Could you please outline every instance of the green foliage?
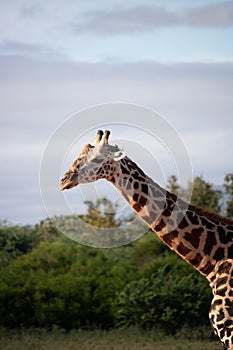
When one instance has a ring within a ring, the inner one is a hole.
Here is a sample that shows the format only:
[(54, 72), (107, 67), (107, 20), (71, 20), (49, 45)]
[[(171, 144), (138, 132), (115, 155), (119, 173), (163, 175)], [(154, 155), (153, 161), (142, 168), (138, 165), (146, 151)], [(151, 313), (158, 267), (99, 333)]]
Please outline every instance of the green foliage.
[[(110, 328), (117, 324), (123, 326), (135, 325), (146, 328), (154, 327), (166, 329), (173, 333), (188, 320), (184, 314), (188, 312), (189, 325), (196, 325), (203, 307), (203, 299), (206, 295), (205, 286), (185, 262), (174, 254), (150, 232), (138, 241), (128, 246), (109, 250), (89, 248), (78, 244), (62, 236), (58, 236), (56, 229), (51, 223), (46, 221), (37, 226), (32, 233), (34, 248), (27, 249), (26, 254), (14, 255), (8, 264), (0, 269), (0, 326), (10, 328), (29, 327), (43, 327), (51, 329), (55, 326), (63, 329), (84, 328)], [(201, 324), (209, 321), (205, 314), (205, 322), (201, 318)], [(205, 298), (205, 308), (210, 304)], [(40, 236), (40, 242), (33, 239)], [(27, 243), (27, 235), (22, 234)]]
[(208, 311), (210, 300), (210, 295), (206, 281), (194, 271), (188, 275), (182, 277), (176, 273), (175, 269), (170, 269), (167, 271), (166, 266), (149, 278), (141, 278), (140, 280), (131, 282), (118, 294), (115, 303), (115, 317), (117, 321), (117, 326), (125, 328), (132, 326), (144, 327), (145, 329), (157, 327), (170, 334), (173, 334), (186, 325), (194, 327), (195, 326), (208, 323)]
[(171, 175), (168, 179), (167, 183), (167, 187), (166, 185), (168, 191), (176, 195), (177, 197), (181, 189), (181, 187), (178, 183), (178, 179), (176, 175)]
[(160, 257), (164, 258), (163, 257), (165, 253), (165, 252), (170, 251), (167, 247), (156, 235), (153, 231), (150, 231), (146, 234), (139, 240), (134, 245), (136, 249), (131, 249), (131, 254), (130, 263), (137, 267), (138, 271), (142, 271), (145, 267), (149, 266), (155, 262)]
[(191, 204), (195, 205), (204, 209), (205, 210), (212, 212), (219, 213), (221, 208), (220, 205), (220, 200), (222, 197), (222, 192), (213, 188), (213, 184), (204, 180), (202, 176), (200, 176), (195, 177), (193, 182), (188, 184), (187, 193), (191, 192), (192, 190)]
[[(223, 197), (223, 192), (219, 190), (214, 189), (213, 184), (204, 180), (202, 176), (194, 177), (193, 181), (188, 183), (187, 188), (184, 188), (179, 185), (177, 177), (173, 175), (168, 178), (167, 187), (168, 190), (181, 198), (185, 200), (189, 200), (191, 196), (191, 204), (203, 208), (203, 209), (211, 212), (220, 213)], [(232, 205), (232, 215), (233, 213), (233, 174), (228, 174), (225, 178), (225, 185), (226, 190), (229, 195), (229, 206)]]
[(0, 222), (0, 266), (5, 266), (9, 264), (11, 260), (21, 255), (26, 254), (34, 249), (38, 243), (40, 238), (37, 232), (34, 227), (28, 226), (11, 226), (5, 222)]
[(180, 257), (178, 257), (176, 253), (172, 252), (166, 247), (166, 249), (163, 255), (159, 255), (156, 259), (151, 260), (151, 262), (147, 264), (146, 263), (140, 272), (140, 277), (145, 277), (149, 279), (153, 276), (155, 272), (163, 270), (167, 273), (171, 272), (174, 276), (178, 276), (178, 278), (181, 278), (190, 274), (194, 272), (198, 275), (198, 272), (194, 271), (192, 266), (183, 261)]
[(233, 173), (229, 173), (225, 176), (224, 181), (224, 186), (227, 197), (226, 210), (226, 216), (230, 218), (233, 218)]
[(116, 220), (116, 211), (117, 207), (114, 206), (106, 197), (98, 199), (95, 203), (88, 201), (84, 202), (88, 205), (88, 212), (87, 214), (82, 216), (82, 219), (86, 222), (96, 227), (107, 228), (117, 227), (121, 224), (120, 220)]
[[(100, 328), (108, 329), (116, 325), (123, 327), (137, 326), (146, 329), (157, 328), (173, 334), (183, 327), (193, 327), (208, 324), (208, 311), (211, 295), (205, 279), (166, 247), (153, 233), (149, 232), (139, 240), (125, 247), (110, 249), (95, 249), (79, 245), (63, 236), (50, 220), (45, 220), (35, 226), (9, 226), (4, 223), (0, 224), (0, 326), (9, 328), (32, 327), (43, 327), (50, 329), (57, 327), (67, 330), (74, 329)], [(122, 224), (122, 218), (116, 218), (116, 208), (105, 198), (94, 204), (89, 202), (89, 211), (80, 218), (95, 227), (116, 228)], [(211, 184), (199, 177), (194, 179), (194, 188), (192, 203), (213, 211), (218, 211), (220, 194)], [(228, 175), (225, 179), (225, 188), (228, 195), (229, 216), (232, 201), (233, 189), (233, 176)], [(77, 216), (55, 218), (69, 231), (76, 223)], [(176, 177), (170, 178), (169, 190), (185, 192), (179, 186)], [(109, 238), (116, 240), (121, 238), (117, 236)]]
[(62, 239), (50, 243), (42, 242), (29, 254), (24, 255), (15, 260), (5, 269), (1, 271), (0, 298), (1, 302), (0, 325), (6, 327), (46, 327), (50, 328), (54, 325), (65, 329), (93, 327), (107, 328), (113, 325), (112, 308), (111, 304), (116, 291), (122, 288), (132, 277), (132, 272), (134, 268), (127, 265), (125, 260), (120, 264), (119, 256), (111, 258), (107, 252), (80, 246), (71, 241)]
[[(86, 202), (88, 205), (88, 212), (84, 215), (57, 216), (52, 218), (53, 223), (60, 229), (60, 233), (63, 232), (68, 237), (77, 242), (94, 247), (111, 247), (120, 246), (126, 243), (126, 241), (134, 241), (141, 235), (143, 223), (139, 224), (139, 220), (133, 220), (136, 214), (131, 214), (127, 216), (121, 215), (116, 215), (117, 206), (113, 205), (110, 201), (104, 198), (98, 200), (94, 203), (90, 202)], [(127, 231), (124, 227), (128, 227)], [(124, 225), (130, 223), (130, 225)]]

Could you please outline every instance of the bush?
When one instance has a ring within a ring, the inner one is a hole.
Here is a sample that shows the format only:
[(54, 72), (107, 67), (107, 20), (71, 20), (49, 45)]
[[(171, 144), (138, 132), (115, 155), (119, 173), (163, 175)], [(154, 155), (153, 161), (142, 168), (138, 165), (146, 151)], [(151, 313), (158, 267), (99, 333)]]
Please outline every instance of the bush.
[(133, 278), (135, 268), (127, 264), (127, 259), (119, 259), (123, 255), (119, 252), (100, 250), (81, 246), (67, 239), (61, 239), (49, 243), (41, 242), (31, 253), (17, 257), (6, 267), (0, 270), (1, 277), (0, 282), (0, 326), (11, 328), (22, 327), (43, 327), (51, 329), (55, 325), (64, 329), (81, 328), (109, 328), (113, 326), (112, 302), (116, 292), (120, 290)]
[(36, 231), (34, 227), (28, 226), (11, 226), (5, 222), (0, 222), (0, 266), (7, 266), (11, 261), (11, 260), (16, 258), (21, 255), (26, 254), (33, 250), (39, 242), (39, 236)]
[(113, 249), (96, 249), (82, 246), (62, 236), (50, 221), (45, 221), (34, 227), (0, 226), (0, 259), (2, 263), (0, 267), (0, 327), (14, 328), (27, 327), (44, 327), (50, 329), (57, 327), (67, 330), (74, 328), (101, 328), (108, 329), (116, 325), (121, 327), (138, 326), (144, 328), (161, 328), (172, 334), (186, 325), (192, 327), (198, 325), (208, 324), (208, 310), (210, 302), (210, 292), (206, 280), (173, 253), (150, 231), (139, 240), (125, 247)]
[(181, 277), (174, 274), (171, 269), (168, 273), (165, 268), (148, 278), (141, 278), (140, 280), (129, 283), (117, 296), (115, 304), (115, 317), (117, 326), (125, 328), (132, 326), (138, 326), (146, 329), (157, 328), (164, 330), (169, 334), (173, 334), (186, 325), (192, 327), (202, 324), (202, 325), (209, 324), (208, 313), (211, 295), (208, 285), (203, 277), (198, 275), (195, 271), (186, 276)]

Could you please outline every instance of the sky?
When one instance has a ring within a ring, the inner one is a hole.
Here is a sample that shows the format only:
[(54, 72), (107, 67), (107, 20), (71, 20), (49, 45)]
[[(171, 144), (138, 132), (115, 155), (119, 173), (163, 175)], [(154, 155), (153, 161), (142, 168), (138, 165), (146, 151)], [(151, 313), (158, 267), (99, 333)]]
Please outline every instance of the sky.
[[(176, 131), (180, 136), (190, 157), (194, 176), (203, 175), (204, 179), (216, 185), (222, 185), (225, 174), (232, 172), (233, 126), (233, 1), (207, 0), (184, 1), (164, 0), (92, 1), (57, 0), (43, 1), (10, 0), (0, 3), (1, 18), (0, 27), (0, 115), (1, 195), (0, 200), (1, 212), (0, 219), (17, 224), (33, 224), (47, 216), (41, 197), (39, 180), (41, 160), (49, 140), (57, 128), (67, 121), (69, 117), (92, 106), (117, 102), (139, 105), (157, 111)], [(144, 170), (154, 176), (149, 161)]]

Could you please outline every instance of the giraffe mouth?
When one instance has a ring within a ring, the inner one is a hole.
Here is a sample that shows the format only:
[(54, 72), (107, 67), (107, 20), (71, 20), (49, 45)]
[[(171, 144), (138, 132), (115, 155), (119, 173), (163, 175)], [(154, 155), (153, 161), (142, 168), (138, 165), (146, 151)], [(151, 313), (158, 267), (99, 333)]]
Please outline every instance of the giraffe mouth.
[(60, 190), (63, 191), (64, 190), (73, 188), (73, 187), (76, 185), (72, 183), (64, 184), (60, 183)]
[(67, 172), (61, 180), (60, 182), (60, 186), (59, 187), (61, 191), (63, 190), (70, 189), (78, 185), (78, 183), (77, 178), (78, 178), (76, 173), (73, 173)]

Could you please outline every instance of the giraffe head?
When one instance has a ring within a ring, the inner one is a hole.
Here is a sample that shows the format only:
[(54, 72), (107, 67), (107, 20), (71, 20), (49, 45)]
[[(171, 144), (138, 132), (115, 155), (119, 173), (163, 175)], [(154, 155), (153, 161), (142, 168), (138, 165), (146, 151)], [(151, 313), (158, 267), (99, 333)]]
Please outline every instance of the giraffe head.
[(74, 160), (70, 167), (61, 180), (60, 185), (60, 190), (69, 189), (81, 183), (86, 183), (93, 182), (101, 178), (108, 178), (110, 174), (114, 167), (114, 163), (120, 160), (125, 157), (125, 152), (116, 145), (109, 145), (108, 140), (110, 133), (108, 130), (104, 132), (100, 129), (97, 134), (93, 145), (89, 144), (85, 144), (80, 154), (76, 160)]

